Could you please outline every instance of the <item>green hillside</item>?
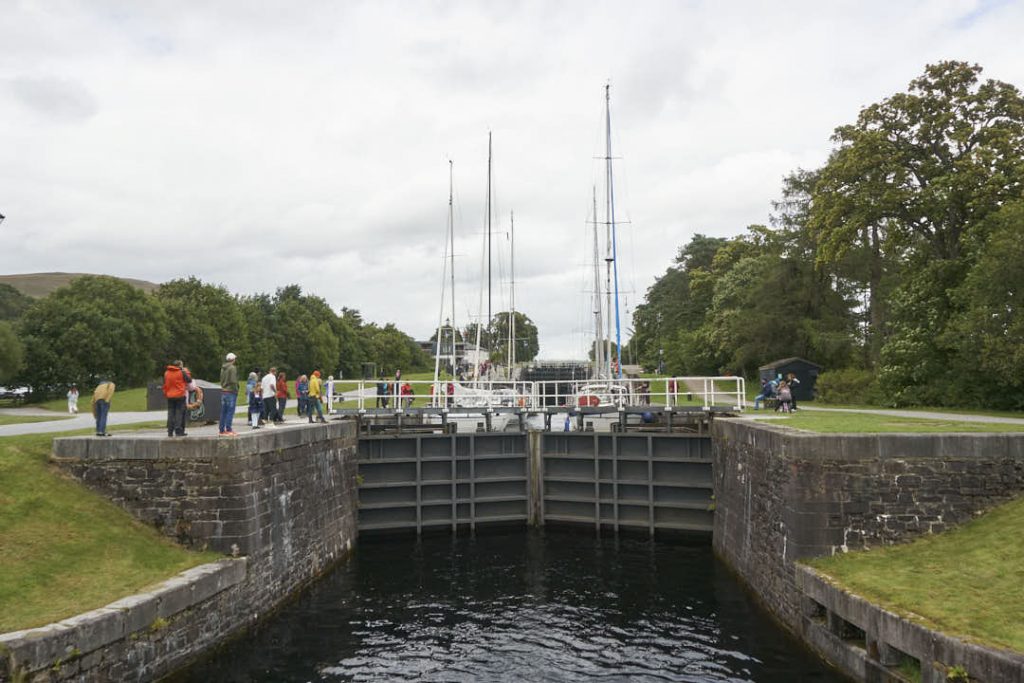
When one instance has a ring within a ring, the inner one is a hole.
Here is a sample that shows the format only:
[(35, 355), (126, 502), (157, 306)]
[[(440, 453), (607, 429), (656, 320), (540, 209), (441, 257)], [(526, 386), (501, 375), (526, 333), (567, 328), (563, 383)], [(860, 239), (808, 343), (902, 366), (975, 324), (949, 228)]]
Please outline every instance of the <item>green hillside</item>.
[[(43, 297), (60, 287), (66, 285), (76, 278), (87, 274), (83, 273), (71, 273), (54, 272), (50, 273), (37, 273), (0, 275), (0, 284), (8, 284), (27, 296), (38, 298)], [(118, 278), (147, 292), (151, 292), (158, 287), (158, 284), (148, 281), (129, 278)]]

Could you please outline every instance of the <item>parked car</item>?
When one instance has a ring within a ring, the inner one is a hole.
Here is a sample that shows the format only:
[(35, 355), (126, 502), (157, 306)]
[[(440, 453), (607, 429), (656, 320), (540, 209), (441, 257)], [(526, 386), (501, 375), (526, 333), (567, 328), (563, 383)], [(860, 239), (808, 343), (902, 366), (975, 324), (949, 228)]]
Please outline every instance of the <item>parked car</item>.
[(14, 387), (10, 388), (0, 386), (0, 400), (6, 399), (16, 402), (26, 401), (30, 391), (28, 387)]

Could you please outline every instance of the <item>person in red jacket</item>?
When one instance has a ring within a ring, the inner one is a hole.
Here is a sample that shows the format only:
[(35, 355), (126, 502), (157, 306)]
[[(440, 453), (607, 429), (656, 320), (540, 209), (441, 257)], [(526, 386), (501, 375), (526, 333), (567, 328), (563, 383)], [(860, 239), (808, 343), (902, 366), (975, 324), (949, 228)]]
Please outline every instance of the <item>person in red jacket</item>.
[(277, 404), (277, 410), (276, 421), (280, 423), (284, 423), (285, 410), (289, 394), (286, 373), (282, 371), (277, 374), (276, 392)]
[(177, 360), (167, 366), (164, 375), (163, 392), (167, 400), (168, 408), (167, 427), (168, 437), (181, 436), (187, 436), (185, 429), (185, 405), (188, 385), (193, 381), (184, 368), (182, 360)]

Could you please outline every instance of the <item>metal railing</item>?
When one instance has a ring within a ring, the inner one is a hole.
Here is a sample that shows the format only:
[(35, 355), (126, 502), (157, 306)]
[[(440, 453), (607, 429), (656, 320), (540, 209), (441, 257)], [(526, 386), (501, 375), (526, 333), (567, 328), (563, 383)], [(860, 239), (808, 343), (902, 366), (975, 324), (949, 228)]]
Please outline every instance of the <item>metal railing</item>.
[(334, 402), (355, 400), (358, 411), (376, 408), (396, 410), (410, 408), (472, 409), (513, 408), (540, 411), (548, 408), (611, 409), (640, 406), (743, 410), (746, 404), (745, 380), (741, 377), (724, 376), (720, 377), (686, 377), (549, 381), (495, 381), (421, 380), (376, 382), (367, 380), (359, 381), (356, 391), (340, 392)]

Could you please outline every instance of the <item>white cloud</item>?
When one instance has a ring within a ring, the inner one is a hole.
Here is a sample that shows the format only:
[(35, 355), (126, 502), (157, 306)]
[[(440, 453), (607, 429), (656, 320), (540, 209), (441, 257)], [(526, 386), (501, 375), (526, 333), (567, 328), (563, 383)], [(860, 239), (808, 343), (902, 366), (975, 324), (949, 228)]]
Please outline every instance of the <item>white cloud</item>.
[(358, 307), (367, 318), (425, 336), (436, 322), (447, 195), (447, 158), (456, 160), (459, 316), (476, 309), (487, 131), (494, 131), (497, 230), (506, 230), (509, 209), (517, 212), (518, 305), (540, 325), (543, 356), (581, 355), (587, 344), (586, 226), (592, 185), (601, 172), (603, 83), (612, 82), (614, 139), (622, 242), (622, 286), (631, 309), (692, 233), (735, 234), (751, 223), (764, 223), (786, 173), (824, 161), (833, 127), (854, 119), (860, 107), (904, 88), (931, 61), (959, 58), (983, 64), (987, 76), (1018, 83), (1024, 80), (1024, 65), (1015, 48), (1024, 20), (1018, 3), (923, 1), (898, 3), (525, 2), (515, 3), (213, 3), (18, 3), (6, 8), (0, 33), (0, 211), (9, 217), (0, 229), (2, 272), (65, 271), (104, 272), (159, 281), (193, 274), (247, 294), (295, 282), (340, 306)]

